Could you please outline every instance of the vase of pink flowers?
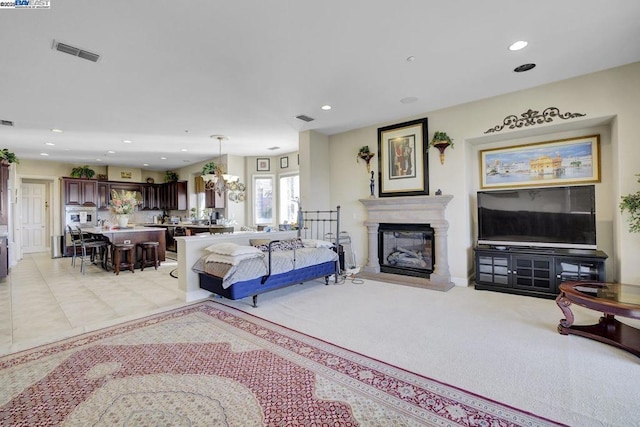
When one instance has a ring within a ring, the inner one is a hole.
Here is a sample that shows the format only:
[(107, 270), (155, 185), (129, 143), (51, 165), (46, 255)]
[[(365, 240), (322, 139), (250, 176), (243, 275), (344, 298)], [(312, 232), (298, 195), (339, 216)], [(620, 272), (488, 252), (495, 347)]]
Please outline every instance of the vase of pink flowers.
[(119, 228), (127, 228), (130, 214), (134, 213), (136, 207), (139, 203), (138, 199), (136, 196), (136, 192), (123, 190), (120, 191), (112, 190), (111, 195), (110, 208), (116, 215), (118, 222)]

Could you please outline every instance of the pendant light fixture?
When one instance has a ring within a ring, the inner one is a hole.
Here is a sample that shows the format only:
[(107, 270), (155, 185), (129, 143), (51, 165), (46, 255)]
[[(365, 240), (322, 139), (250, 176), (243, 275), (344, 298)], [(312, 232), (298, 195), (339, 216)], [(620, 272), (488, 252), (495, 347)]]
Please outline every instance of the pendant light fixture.
[(231, 183), (239, 180), (238, 176), (225, 173), (222, 161), (221, 145), (223, 140), (229, 139), (223, 135), (212, 135), (211, 138), (217, 139), (219, 143), (219, 151), (218, 162), (213, 172), (212, 173), (201, 175), (205, 182), (205, 188), (208, 190), (214, 190), (221, 196), (228, 190)]

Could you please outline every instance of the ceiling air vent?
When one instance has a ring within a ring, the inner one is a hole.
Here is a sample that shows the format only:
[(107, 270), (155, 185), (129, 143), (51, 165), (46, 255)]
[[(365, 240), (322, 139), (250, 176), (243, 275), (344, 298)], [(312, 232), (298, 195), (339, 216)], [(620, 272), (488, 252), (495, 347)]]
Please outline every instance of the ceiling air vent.
[(13, 121), (5, 120), (0, 120), (0, 124), (6, 126), (14, 126), (14, 125)]
[(53, 49), (62, 52), (84, 59), (94, 62), (98, 62), (100, 55), (63, 43), (54, 40), (53, 45)]
[(296, 118), (306, 122), (310, 122), (314, 120), (314, 119), (308, 116), (304, 115), (297, 115)]

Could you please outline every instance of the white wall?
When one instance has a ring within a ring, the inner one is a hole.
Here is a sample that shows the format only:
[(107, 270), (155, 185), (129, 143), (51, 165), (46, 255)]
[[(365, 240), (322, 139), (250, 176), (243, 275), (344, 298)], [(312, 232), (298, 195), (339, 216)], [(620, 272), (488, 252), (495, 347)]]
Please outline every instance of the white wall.
[(313, 131), (304, 131), (299, 134), (299, 146), (300, 162), (302, 166), (300, 172), (300, 182), (301, 202), (303, 210), (324, 210), (335, 207), (336, 204), (331, 201), (330, 170), (329, 166), (331, 159), (329, 148), (329, 137)]
[[(612, 280), (640, 284), (640, 265), (635, 258), (640, 249), (640, 234), (630, 234), (621, 218), (617, 205), (621, 195), (637, 191), (636, 173), (640, 173), (640, 119), (640, 62), (625, 66), (522, 91), (391, 121), (335, 135), (329, 136), (331, 205), (341, 204), (342, 208), (342, 229), (351, 233), (359, 265), (366, 262), (366, 228), (362, 225), (367, 213), (357, 199), (369, 197), (369, 180), (364, 163), (356, 164), (356, 153), (361, 146), (378, 147), (377, 128), (422, 117), (428, 117), (429, 140), (435, 130), (446, 131), (455, 141), (455, 149), (447, 149), (445, 164), (440, 164), (438, 150), (430, 149), (428, 155), (430, 190), (433, 195), (438, 188), (454, 197), (447, 209), (446, 217), (449, 222), (449, 256), (452, 279), (457, 285), (466, 284), (473, 271), (472, 250), (475, 239), (475, 192), (479, 189), (478, 150), (495, 146), (559, 139), (565, 137), (600, 133), (602, 137), (602, 181), (597, 187), (598, 246), (610, 255), (608, 277)], [(548, 107), (558, 107), (561, 112), (584, 113), (584, 117), (568, 120), (556, 118), (549, 123), (513, 130), (507, 129), (492, 135), (484, 134), (486, 130), (502, 123), (504, 118), (512, 114), (519, 115), (530, 109), (541, 111)], [(378, 170), (376, 157), (371, 163), (373, 170)]]

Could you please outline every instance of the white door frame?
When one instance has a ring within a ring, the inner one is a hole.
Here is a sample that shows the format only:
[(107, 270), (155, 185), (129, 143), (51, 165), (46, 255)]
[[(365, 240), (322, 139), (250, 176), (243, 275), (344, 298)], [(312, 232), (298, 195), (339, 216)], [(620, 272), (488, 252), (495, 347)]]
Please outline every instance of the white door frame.
[[(37, 181), (33, 180), (22, 180), (22, 192), (21, 196), (22, 204), (22, 219), (20, 226), (23, 233), (21, 243), (23, 253), (38, 253), (47, 251), (49, 249), (50, 221), (48, 217), (50, 211), (49, 192), (50, 191), (48, 182)], [(27, 188), (31, 189), (29, 193), (24, 190)], [(29, 199), (29, 203), (24, 202)]]
[(46, 216), (47, 226), (49, 233), (47, 241), (47, 247), (50, 251), (51, 236), (57, 236), (62, 234), (61, 217), (61, 189), (60, 178), (56, 176), (22, 175), (16, 175), (16, 182), (18, 184), (15, 189), (11, 189), (11, 203), (13, 206), (12, 212), (14, 220), (10, 222), (13, 233), (11, 240), (13, 249), (9, 251), (10, 257), (10, 264), (15, 265), (24, 255), (21, 245), (22, 239), (21, 226), (22, 205), (21, 201), (23, 180), (38, 181), (47, 185), (48, 193), (47, 199), (49, 206), (49, 211)]

